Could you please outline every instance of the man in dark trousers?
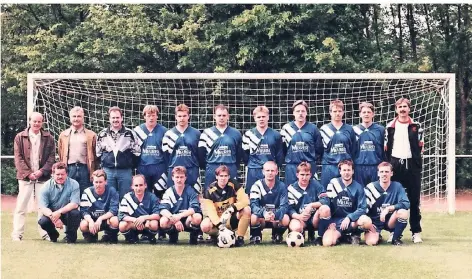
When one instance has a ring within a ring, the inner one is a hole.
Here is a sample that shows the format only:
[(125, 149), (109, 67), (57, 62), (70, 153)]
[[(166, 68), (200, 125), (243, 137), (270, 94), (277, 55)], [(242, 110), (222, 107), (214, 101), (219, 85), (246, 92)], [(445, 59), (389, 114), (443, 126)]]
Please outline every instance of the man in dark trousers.
[(393, 175), (392, 180), (400, 182), (404, 186), (411, 204), (410, 211), (410, 229), (412, 233), (412, 241), (415, 243), (422, 243), (421, 233), (422, 229), (420, 223), (421, 219), (420, 206), (421, 183), (422, 161), (422, 154), (424, 149), (423, 130), (418, 122), (414, 121), (409, 115), (410, 109), (410, 101), (406, 98), (400, 98), (395, 102), (397, 117), (386, 125), (384, 146), (387, 159), (393, 166)]

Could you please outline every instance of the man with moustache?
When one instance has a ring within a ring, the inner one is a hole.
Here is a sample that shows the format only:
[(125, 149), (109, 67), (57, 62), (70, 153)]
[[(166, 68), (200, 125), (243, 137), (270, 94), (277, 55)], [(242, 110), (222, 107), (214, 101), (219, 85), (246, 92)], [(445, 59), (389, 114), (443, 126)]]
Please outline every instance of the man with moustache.
[(284, 142), (285, 160), (286, 165), (285, 172), (285, 184), (289, 186), (297, 181), (297, 169), (300, 163), (307, 162), (310, 166), (311, 175), (316, 175), (316, 164), (321, 158), (323, 154), (323, 146), (320, 132), (316, 125), (307, 121), (308, 105), (304, 100), (297, 100), (292, 107), (294, 120), (284, 125), (280, 133)]
[(414, 121), (409, 115), (410, 109), (410, 103), (409, 99), (401, 97), (395, 102), (397, 117), (386, 125), (386, 129), (384, 146), (387, 160), (393, 165), (393, 175), (392, 180), (400, 182), (405, 189), (411, 204), (410, 211), (410, 229), (412, 233), (412, 241), (417, 244), (423, 242), (421, 235), (422, 230), (420, 222), (421, 220), (420, 206), (421, 186), (422, 162), (422, 154), (424, 149), (423, 130), (418, 122)]
[(39, 199), (39, 205), (42, 216), (38, 222), (42, 229), (46, 231), (51, 241), (56, 243), (59, 236), (57, 229), (64, 229), (66, 235), (64, 239), (65, 243), (75, 243), (77, 238), (77, 230), (79, 227), (81, 216), (78, 206), (80, 201), (79, 186), (78, 182), (72, 179), (67, 177), (67, 165), (61, 162), (57, 162), (52, 167), (53, 178), (47, 181), (41, 191)]
[(135, 167), (141, 153), (141, 149), (139, 144), (139, 140), (133, 130), (127, 128), (122, 125), (123, 119), (122, 110), (116, 106), (109, 109), (110, 126), (102, 130), (98, 135), (96, 150), (96, 155), (101, 161), (101, 166), (107, 175), (108, 181), (108, 185), (118, 190), (120, 200), (129, 191), (132, 179), (132, 172)]

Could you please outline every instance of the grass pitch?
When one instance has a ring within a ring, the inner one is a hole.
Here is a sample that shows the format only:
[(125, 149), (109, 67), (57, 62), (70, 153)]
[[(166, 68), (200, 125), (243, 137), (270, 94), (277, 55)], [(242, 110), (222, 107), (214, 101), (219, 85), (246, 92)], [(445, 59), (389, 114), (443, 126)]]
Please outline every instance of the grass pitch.
[[(375, 247), (344, 245), (328, 248), (310, 246), (301, 248), (289, 248), (285, 245), (273, 245), (268, 243), (270, 238), (268, 230), (264, 235), (263, 245), (257, 246), (246, 246), (241, 248), (223, 249), (208, 245), (188, 246), (188, 234), (184, 233), (180, 237), (180, 244), (173, 246), (165, 244), (151, 245), (147, 244), (129, 245), (124, 243), (121, 235), (119, 245), (91, 244), (84, 244), (80, 233), (78, 244), (52, 243), (40, 240), (37, 232), (34, 214), (28, 215), (26, 233), (23, 242), (12, 242), (10, 236), (12, 228), (12, 213), (2, 212), (1, 228), (2, 236), (1, 257), (2, 261), (1, 278), (36, 278), (40, 279), (67, 278), (98, 278), (102, 279), (131, 278), (293, 278), (422, 278), (472, 278), (472, 213), (457, 213), (454, 217), (445, 214), (431, 213), (423, 214), (424, 244), (415, 245), (411, 242), (409, 230), (404, 232), (404, 247), (396, 247), (386, 244)], [(61, 232), (60, 240), (65, 235)], [(384, 231), (383, 237), (388, 237)]]

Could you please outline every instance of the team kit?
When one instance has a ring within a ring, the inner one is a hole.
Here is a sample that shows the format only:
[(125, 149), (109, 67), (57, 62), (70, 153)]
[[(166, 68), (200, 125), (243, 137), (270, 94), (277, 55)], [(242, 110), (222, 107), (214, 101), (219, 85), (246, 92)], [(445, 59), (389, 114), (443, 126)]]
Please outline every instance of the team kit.
[[(402, 237), (409, 220), (413, 243), (421, 243), (420, 204), (423, 139), (423, 129), (410, 116), (410, 100), (401, 97), (395, 104), (397, 116), (384, 126), (374, 122), (375, 107), (369, 102), (361, 102), (359, 107), (360, 124), (353, 126), (343, 122), (344, 104), (340, 99), (332, 100), (329, 109), (331, 121), (320, 128), (307, 121), (308, 104), (301, 99), (292, 105), (294, 120), (286, 124), (278, 131), (268, 126), (270, 113), (266, 106), (257, 106), (253, 112), (255, 127), (242, 133), (229, 125), (229, 108), (219, 104), (213, 109), (215, 125), (200, 132), (189, 125), (189, 108), (182, 103), (175, 108), (176, 126), (170, 130), (158, 123), (159, 108), (148, 104), (143, 111), (144, 123), (132, 129), (123, 126), (123, 111), (116, 106), (109, 109), (110, 125), (97, 134), (84, 128), (84, 109), (75, 106), (70, 112), (72, 126), (61, 133), (58, 144), (59, 162), (54, 162), (55, 143), (49, 140), (50, 134), (42, 129), (43, 116), (35, 112), (30, 117), (30, 127), (15, 137), (15, 161), (20, 188), (19, 198), (14, 216), (13, 240), (22, 241), (24, 229), (24, 201), (32, 194), (22, 188), (22, 184), (40, 185), (38, 198), (40, 233), (43, 239), (58, 242), (60, 228), (65, 232), (64, 242), (75, 243), (80, 230), (86, 243), (98, 242), (98, 232), (104, 231), (100, 242), (118, 243), (118, 233), (123, 235), (127, 243), (166, 241), (171, 244), (179, 243), (179, 233), (189, 232), (189, 244), (195, 245), (207, 241), (224, 248), (245, 246), (245, 234), (249, 231), (249, 244), (256, 245), (262, 243), (263, 229), (271, 229), (271, 242), (277, 244), (286, 242), (290, 248), (307, 245), (332, 246), (342, 243), (376, 245), (383, 243), (381, 230), (390, 232), (387, 242), (393, 245), (403, 245)], [(245, 186), (237, 179), (240, 164), (246, 167)], [(200, 177), (200, 168), (204, 171), (202, 184)], [(279, 175), (279, 170), (284, 170), (283, 181)]]

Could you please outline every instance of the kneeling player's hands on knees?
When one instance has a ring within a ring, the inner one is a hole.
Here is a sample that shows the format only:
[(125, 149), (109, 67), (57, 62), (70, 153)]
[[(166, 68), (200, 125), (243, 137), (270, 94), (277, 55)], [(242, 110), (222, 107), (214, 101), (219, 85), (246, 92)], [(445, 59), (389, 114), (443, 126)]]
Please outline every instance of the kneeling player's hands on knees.
[(176, 229), (180, 232), (182, 232), (184, 229), (184, 227), (181, 221), (177, 221), (175, 224)]
[(350, 220), (347, 216), (342, 222), (340, 227), (341, 229), (342, 230), (346, 230), (349, 226)]
[(58, 220), (54, 222), (55, 227), (61, 229), (63, 228), (63, 223), (59, 218)]

